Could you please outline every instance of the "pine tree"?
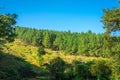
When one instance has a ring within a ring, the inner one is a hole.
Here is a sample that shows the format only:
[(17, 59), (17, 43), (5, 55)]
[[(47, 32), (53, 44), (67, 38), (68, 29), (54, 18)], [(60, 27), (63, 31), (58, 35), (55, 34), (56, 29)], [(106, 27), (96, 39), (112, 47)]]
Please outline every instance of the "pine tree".
[(44, 47), (49, 48), (51, 47), (51, 41), (49, 32), (46, 31), (44, 35), (43, 43)]

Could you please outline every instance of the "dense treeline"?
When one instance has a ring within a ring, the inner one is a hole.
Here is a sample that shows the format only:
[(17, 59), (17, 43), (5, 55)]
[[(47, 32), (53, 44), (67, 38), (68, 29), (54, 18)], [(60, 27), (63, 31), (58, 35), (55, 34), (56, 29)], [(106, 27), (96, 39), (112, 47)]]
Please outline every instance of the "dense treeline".
[[(67, 31), (61, 32), (57, 31), (45, 30), (39, 30), (31, 28), (19, 27), (17, 25), (16, 29), (17, 37), (18, 38), (22, 39), (29, 44), (36, 46), (44, 46), (46, 48), (50, 48), (54, 50), (61, 50), (67, 53), (75, 55), (80, 55), (78, 54), (90, 56), (95, 56), (99, 57), (100, 56), (104, 57), (108, 57), (109, 49), (107, 49), (105, 43), (106, 45), (106, 41), (104, 37), (104, 34), (100, 34), (92, 33), (89, 29), (89, 31), (85, 33), (83, 32), (79, 33), (75, 32), (73, 33), (69, 31), (65, 32)], [(118, 45), (113, 49), (119, 50), (120, 44)], [(111, 48), (112, 50), (112, 47)]]

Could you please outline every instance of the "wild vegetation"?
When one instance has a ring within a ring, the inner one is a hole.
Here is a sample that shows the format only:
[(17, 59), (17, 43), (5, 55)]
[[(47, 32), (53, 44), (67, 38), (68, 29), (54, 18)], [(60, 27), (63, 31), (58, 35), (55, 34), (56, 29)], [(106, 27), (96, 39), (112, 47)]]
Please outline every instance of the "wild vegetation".
[[(65, 52), (66, 54), (79, 55), (93, 56), (100, 57), (100, 56), (103, 57), (109, 57), (109, 54), (111, 53), (108, 53), (109, 49), (106, 44), (106, 40), (104, 36), (104, 34), (97, 34), (93, 33), (90, 31), (89, 31), (85, 33), (84, 32), (80, 33), (71, 33), (70, 31), (66, 32), (62, 32), (46, 30), (39, 30), (30, 28), (20, 27), (16, 27), (17, 38), (22, 39), (27, 43), (34, 46), (43, 46), (43, 47), (58, 51), (61, 50)], [(113, 48), (112, 46), (110, 47), (112, 51), (113, 50), (116, 49), (117, 50), (116, 52), (120, 51), (119, 50), (120, 44), (119, 42), (116, 42), (116, 44)], [(120, 38), (120, 37), (116, 36), (113, 37), (119, 40)], [(37, 35), (34, 35), (35, 34)]]
[(0, 80), (120, 80), (120, 35), (113, 35), (112, 33), (117, 31), (118, 33), (120, 30), (120, 8), (115, 8), (111, 10), (104, 10), (104, 14), (102, 19), (104, 26), (106, 30), (104, 34), (98, 34), (92, 32), (92, 31), (77, 33), (78, 32), (62, 31), (64, 32), (49, 30), (40, 30), (31, 28), (21, 27), (18, 26), (14, 27), (16, 20), (15, 20), (17, 16), (15, 14), (11, 15), (10, 14), (6, 15), (0, 15), (0, 68)]
[[(45, 49), (45, 51), (46, 53), (41, 55), (38, 51), (39, 49), (38, 47), (32, 46), (27, 44), (21, 40), (17, 39), (15, 41), (11, 43), (7, 43), (1, 46), (2, 48), (2, 52), (0, 53), (1, 61), (0, 59), (1, 67), (1, 74), (0, 72), (1, 77), (0, 78), (4, 80), (8, 79), (9, 80), (15, 79), (17, 80), (22, 79), (20, 80), (28, 79), (26, 80), (33, 79), (37, 80), (41, 79), (46, 80), (46, 79), (51, 80), (77, 80), (81, 79), (84, 80), (88, 79), (91, 80), (95, 80), (99, 78), (101, 76), (103, 80), (104, 78), (104, 80), (108, 79), (108, 77), (104, 77), (105, 75), (108, 76), (108, 73), (110, 77), (112, 74), (112, 65), (109, 65), (113, 62), (112, 59), (99, 57), (98, 58), (94, 57), (90, 57), (78, 55), (77, 56), (75, 55), (65, 54), (64, 52), (58, 51), (54, 51), (50, 49)], [(108, 72), (102, 72), (102, 70), (108, 70)], [(100, 69), (100, 74), (96, 71)], [(12, 72), (14, 73), (10, 75), (10, 76), (8, 75)], [(14, 75), (18, 75), (19, 76), (14, 76)], [(101, 68), (101, 64), (103, 65)], [(105, 68), (105, 69), (102, 68), (106, 67)], [(11, 72), (8, 71), (10, 70)], [(2, 76), (5, 75), (7, 76)], [(101, 75), (99, 76), (97, 75)]]

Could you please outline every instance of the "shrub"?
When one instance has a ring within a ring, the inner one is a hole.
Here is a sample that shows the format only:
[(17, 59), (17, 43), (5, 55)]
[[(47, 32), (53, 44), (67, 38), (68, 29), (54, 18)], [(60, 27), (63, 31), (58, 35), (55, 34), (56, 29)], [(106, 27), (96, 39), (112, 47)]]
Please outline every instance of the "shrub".
[(52, 76), (53, 76), (58, 80), (64, 80), (64, 74), (65, 66), (65, 62), (59, 57), (56, 58), (52, 60), (51, 60), (49, 64), (46, 64), (46, 66)]
[(43, 47), (41, 45), (38, 49), (39, 56), (40, 55), (44, 55), (45, 53), (45, 51)]
[(111, 70), (104, 60), (96, 60), (93, 65), (90, 66), (90, 71), (93, 76), (97, 76), (95, 77), (99, 80), (110, 80), (111, 72)]
[(88, 62), (86, 63), (78, 61), (74, 61), (73, 65), (74, 63), (73, 69), (74, 79), (77, 80), (85, 80), (89, 79), (90, 80), (94, 80), (94, 78), (91, 74), (89, 70), (89, 66), (92, 65), (92, 62)]

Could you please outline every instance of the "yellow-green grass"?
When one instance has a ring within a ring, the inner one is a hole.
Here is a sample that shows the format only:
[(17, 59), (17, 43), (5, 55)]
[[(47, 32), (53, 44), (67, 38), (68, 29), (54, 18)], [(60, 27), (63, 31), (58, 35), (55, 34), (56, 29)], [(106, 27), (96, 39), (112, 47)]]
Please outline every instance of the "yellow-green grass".
[[(11, 43), (7, 43), (5, 44), (6, 48), (3, 48), (3, 51), (6, 53), (11, 54), (18, 57), (25, 59), (25, 61), (26, 61), (37, 66), (40, 66), (38, 57), (39, 58), (37, 54), (38, 54), (38, 49), (37, 47), (26, 44), (25, 42), (19, 39), (16, 39), (15, 41)], [(78, 60), (79, 62), (79, 60), (83, 62), (86, 62), (98, 59), (107, 60), (108, 60), (107, 58), (97, 57), (90, 57), (79, 55), (76, 56), (74, 55), (65, 54), (63, 51), (54, 51), (50, 49), (45, 49), (46, 53), (46, 54), (42, 56), (43, 60), (42, 62), (43, 64), (48, 63), (53, 59), (54, 59), (54, 58), (59, 56), (60, 57), (67, 63), (71, 64), (74, 60)]]
[(4, 49), (3, 47), (3, 52), (16, 56), (22, 58), (26, 61), (37, 66), (39, 66), (38, 62), (37, 58), (38, 60), (37, 53), (37, 47), (32, 46), (25, 44), (26, 43), (20, 40), (16, 39), (14, 42), (10, 43), (6, 43)]

